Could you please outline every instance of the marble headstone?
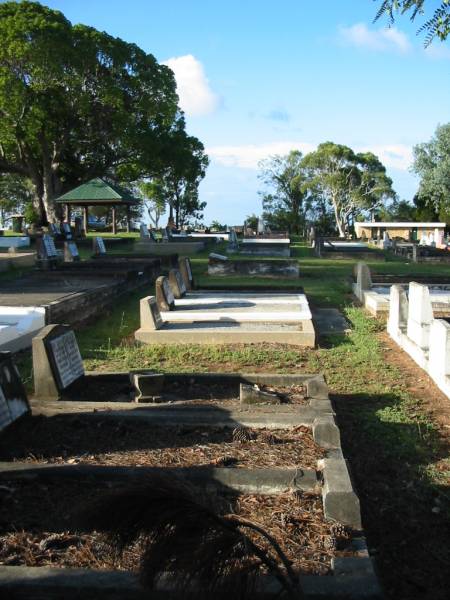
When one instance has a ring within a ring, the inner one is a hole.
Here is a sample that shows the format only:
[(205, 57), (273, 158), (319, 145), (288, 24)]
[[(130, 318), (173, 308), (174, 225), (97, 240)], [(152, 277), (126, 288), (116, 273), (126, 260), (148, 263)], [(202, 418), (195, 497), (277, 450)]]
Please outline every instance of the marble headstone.
[(0, 434), (7, 427), (22, 416), (29, 413), (30, 409), (25, 389), (22, 383), (19, 372), (16, 366), (12, 361), (10, 352), (0, 352)]

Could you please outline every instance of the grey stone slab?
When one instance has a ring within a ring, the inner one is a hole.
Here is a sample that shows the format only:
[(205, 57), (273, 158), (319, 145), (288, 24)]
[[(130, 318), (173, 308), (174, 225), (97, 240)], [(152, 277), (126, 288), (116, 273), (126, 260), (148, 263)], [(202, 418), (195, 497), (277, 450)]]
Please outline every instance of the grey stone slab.
[(222, 493), (231, 492), (236, 492), (256, 494), (278, 494), (289, 490), (320, 491), (315, 471), (291, 468), (221, 468), (205, 466), (195, 466), (187, 468), (169, 467), (133, 467), (94, 465), (90, 464), (51, 464), (4, 462), (0, 464), (0, 480), (59, 480), (67, 479), (74, 480), (93, 479), (100, 481), (123, 483), (130, 481), (136, 482), (143, 481), (155, 474), (166, 474), (184, 478), (193, 484), (220, 489)]
[(317, 331), (318, 335), (342, 334), (347, 333), (351, 330), (350, 326), (340, 311), (336, 309), (321, 309), (316, 308), (311, 309), (313, 322)]
[(312, 426), (313, 438), (318, 445), (324, 448), (340, 448), (341, 444), (340, 439), (340, 433), (333, 416), (331, 415), (325, 415), (327, 416), (322, 416), (315, 419)]

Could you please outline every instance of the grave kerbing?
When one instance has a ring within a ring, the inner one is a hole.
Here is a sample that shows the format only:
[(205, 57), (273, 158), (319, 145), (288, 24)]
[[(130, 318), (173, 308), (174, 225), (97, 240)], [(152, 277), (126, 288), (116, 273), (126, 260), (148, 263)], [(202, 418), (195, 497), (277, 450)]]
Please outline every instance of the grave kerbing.
[(29, 413), (30, 409), (25, 389), (22, 383), (18, 370), (11, 357), (11, 353), (7, 352), (0, 352), (0, 432), (21, 417)]
[(66, 325), (51, 324), (43, 328), (33, 339), (32, 344), (35, 395), (38, 399), (47, 400), (53, 400), (61, 398), (62, 393), (72, 384), (82, 378), (85, 374), (82, 360), (74, 333), (70, 327)]

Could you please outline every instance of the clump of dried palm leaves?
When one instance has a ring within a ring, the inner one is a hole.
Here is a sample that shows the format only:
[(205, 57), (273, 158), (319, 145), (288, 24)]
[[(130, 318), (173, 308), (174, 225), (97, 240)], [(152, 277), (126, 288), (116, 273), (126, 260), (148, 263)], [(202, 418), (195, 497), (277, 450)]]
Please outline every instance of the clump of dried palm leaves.
[[(253, 597), (257, 588), (258, 575), (262, 567), (279, 581), (284, 591), (283, 597), (293, 599), (303, 598), (298, 579), (284, 553), (275, 539), (258, 525), (233, 514), (223, 514), (210, 504), (206, 498), (200, 498), (198, 491), (176, 477), (152, 476), (146, 484), (121, 490), (101, 497), (83, 511), (80, 520), (81, 527), (109, 534), (114, 547), (120, 552), (139, 539), (143, 546), (141, 561), (141, 577), (144, 584), (152, 589), (159, 583), (170, 583), (183, 598), (224, 598), (248, 599)], [(271, 549), (270, 555), (265, 548), (268, 543)]]

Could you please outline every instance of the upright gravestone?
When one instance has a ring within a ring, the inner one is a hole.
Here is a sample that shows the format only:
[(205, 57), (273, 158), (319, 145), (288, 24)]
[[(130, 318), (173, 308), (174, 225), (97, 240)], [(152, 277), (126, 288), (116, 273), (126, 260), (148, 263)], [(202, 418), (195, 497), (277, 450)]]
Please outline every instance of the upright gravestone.
[(83, 228), (82, 219), (80, 216), (76, 216), (78, 217), (75, 217), (75, 226), (74, 233), (75, 239), (80, 239), (85, 237), (85, 233)]
[(106, 249), (103, 238), (99, 236), (95, 236), (93, 240), (93, 249), (94, 255), (106, 255)]
[(175, 298), (178, 299), (183, 298), (185, 295), (187, 290), (180, 272), (178, 269), (171, 269), (169, 272), (169, 281), (170, 287)]
[(236, 232), (234, 228), (233, 227), (230, 231), (228, 241), (227, 252), (230, 253), (234, 253), (239, 251), (239, 246), (237, 237)]
[(69, 223), (65, 222), (63, 224), (63, 230), (64, 236), (66, 240), (72, 240), (72, 231)]
[(48, 325), (41, 330), (38, 335), (33, 338), (32, 343), (33, 365), (35, 395), (37, 399), (48, 400), (55, 400), (61, 398), (67, 388), (84, 377), (84, 368), (74, 331), (67, 325)]
[(409, 285), (408, 303), (407, 337), (423, 350), (429, 349), (430, 328), (434, 317), (429, 290), (427, 286), (412, 281)]
[(399, 336), (406, 331), (408, 316), (408, 301), (405, 289), (400, 284), (393, 284), (390, 289), (389, 314), (387, 325), (387, 330), (389, 334), (394, 340), (398, 341)]
[(358, 262), (356, 266), (356, 295), (360, 301), (363, 301), (363, 295), (364, 291), (369, 291), (372, 287), (372, 283), (370, 270), (367, 264), (363, 262)]
[(263, 235), (264, 233), (264, 223), (262, 218), (258, 218), (257, 223), (257, 235)]
[(190, 260), (188, 257), (180, 257), (178, 261), (178, 267), (185, 285), (186, 290), (189, 291), (193, 290), (195, 287)]
[(172, 311), (175, 307), (175, 298), (172, 292), (168, 279), (164, 275), (157, 278), (155, 286), (156, 288), (156, 295), (157, 305), (160, 311)]
[(141, 223), (140, 226), (140, 239), (150, 240), (150, 234), (147, 226), (145, 223)]
[(156, 299), (153, 295), (140, 299), (140, 328), (143, 330), (157, 330), (162, 328), (164, 323), (161, 316)]
[(23, 385), (17, 367), (13, 364), (10, 352), (0, 352), (0, 433), (7, 427), (22, 416), (29, 413), (30, 409), (25, 389)]
[(37, 267), (41, 269), (49, 269), (54, 267), (60, 258), (55, 245), (53, 237), (48, 234), (45, 234), (41, 237), (36, 238), (37, 263)]
[(80, 261), (80, 257), (76, 243), (72, 241), (68, 241), (64, 242), (64, 262), (76, 262)]

